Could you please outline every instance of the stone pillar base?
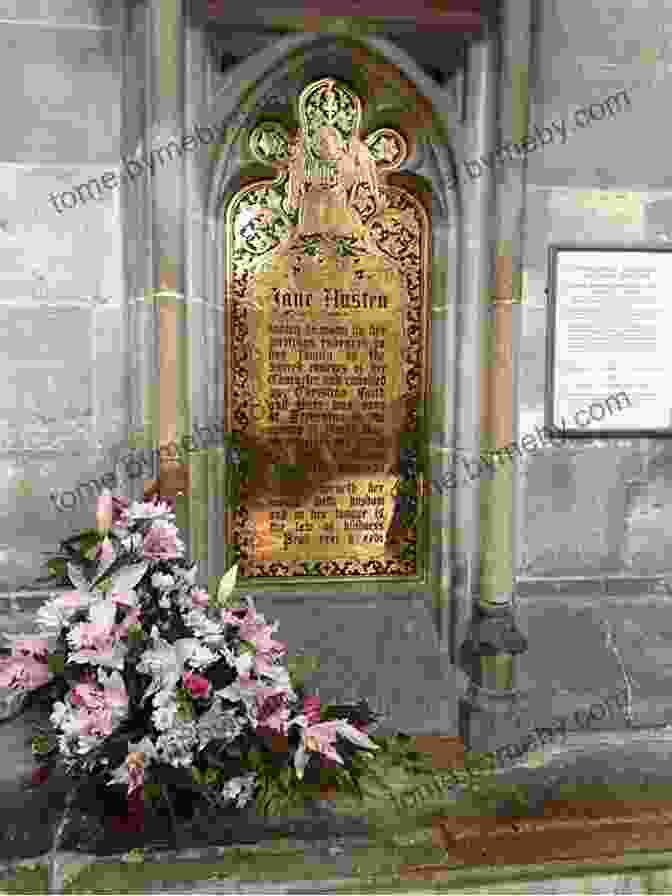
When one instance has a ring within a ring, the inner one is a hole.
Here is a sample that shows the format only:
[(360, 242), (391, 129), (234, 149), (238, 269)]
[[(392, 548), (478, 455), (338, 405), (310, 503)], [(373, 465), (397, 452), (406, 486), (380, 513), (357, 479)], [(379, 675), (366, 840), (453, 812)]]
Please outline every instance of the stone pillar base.
[(489, 752), (511, 745), (512, 749), (517, 747), (526, 732), (525, 722), (528, 715), (528, 702), (526, 694), (517, 690), (505, 691), (475, 687), (459, 700), (459, 730), (467, 750), (475, 752)]

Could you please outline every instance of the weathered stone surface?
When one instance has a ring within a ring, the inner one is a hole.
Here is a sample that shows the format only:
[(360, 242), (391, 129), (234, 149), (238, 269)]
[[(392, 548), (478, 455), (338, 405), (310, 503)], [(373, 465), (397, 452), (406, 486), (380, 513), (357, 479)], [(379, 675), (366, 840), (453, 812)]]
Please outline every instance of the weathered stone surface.
[(14, 688), (0, 688), (0, 723), (4, 722), (17, 716), (21, 711), (26, 699), (27, 693), (26, 691)]
[(669, 568), (669, 546), (672, 529), (672, 482), (669, 467), (665, 465), (648, 471), (630, 500), (626, 516), (624, 558), (625, 564), (635, 573), (667, 572)]
[[(587, 575), (597, 572), (627, 572), (653, 575), (665, 567), (664, 510), (650, 509), (655, 499), (630, 508), (630, 481), (642, 478), (642, 462), (654, 447), (635, 439), (629, 445), (613, 443), (569, 443), (559, 448), (546, 448), (535, 456), (528, 455), (520, 462), (521, 538), (520, 571), (532, 576)], [(571, 179), (561, 181), (572, 186), (546, 186), (547, 177), (569, 156), (588, 139), (600, 141), (631, 118), (636, 104), (651, 100), (640, 92), (631, 96), (632, 104), (612, 119), (596, 122), (562, 146), (546, 146), (530, 156), (525, 259), (528, 292), (522, 310), (519, 433), (531, 432), (535, 423), (543, 426), (545, 393), (547, 388), (546, 339), (549, 319), (544, 291), (548, 284), (548, 245), (558, 242), (606, 242), (650, 238), (665, 232), (664, 192), (659, 203), (651, 202), (651, 194), (603, 188), (595, 174), (585, 175), (582, 186), (573, 185), (582, 170), (578, 159)], [(535, 120), (541, 126), (553, 118), (549, 107), (557, 108), (546, 72), (539, 83), (538, 96), (545, 95)], [(610, 73), (583, 102), (599, 101), (614, 92)], [(560, 40), (557, 22), (547, 19), (541, 39), (550, 46)], [(571, 73), (557, 81), (557, 90), (563, 92), (577, 71), (572, 57)], [(557, 77), (556, 61), (562, 70), (565, 58), (561, 52), (553, 64), (553, 76)], [(614, 155), (610, 148), (605, 168), (614, 165)], [(568, 97), (569, 111), (582, 103)], [(572, 34), (571, 47), (582, 37)], [(626, 22), (632, 10), (623, 10)], [(558, 109), (556, 120), (567, 111)], [(617, 426), (617, 414), (610, 421)]]
[(529, 637), (529, 649), (518, 660), (518, 684), (530, 697), (530, 726), (544, 724), (545, 720), (567, 716), (570, 730), (597, 730), (605, 728), (626, 728), (625, 699), (617, 705), (611, 700), (607, 714), (595, 708), (592, 720), (587, 721), (587, 713), (591, 705), (598, 706), (604, 698), (624, 692), (626, 674), (632, 683), (632, 719), (634, 726), (672, 724), (672, 699), (670, 695), (670, 681), (672, 677), (672, 627), (670, 623), (670, 598), (664, 595), (648, 594), (613, 597), (595, 594), (593, 598), (543, 596), (519, 598), (517, 616), (520, 628)]
[(2, 160), (14, 162), (94, 162), (119, 164), (120, 101), (121, 80), (119, 34), (110, 30), (17, 27), (13, 24), (0, 24), (0, 31), (4, 51), (0, 60), (0, 75), (4, 84), (14, 83), (13, 71), (23, 72), (23, 88), (19, 103), (15, 91), (4, 91), (0, 103), (3, 120), (13, 124), (4, 131)]
[[(577, 720), (573, 714), (600, 702), (606, 696), (615, 695), (624, 688), (624, 682), (617, 659), (605, 646), (605, 631), (601, 625), (600, 610), (584, 601), (577, 607), (568, 601), (560, 603), (548, 598), (535, 599), (527, 598), (517, 603), (517, 617), (520, 628), (528, 638), (528, 650), (517, 661), (517, 685), (528, 695), (529, 715), (521, 730), (521, 738), (535, 726), (549, 726), (553, 719), (567, 718), (567, 727), (574, 731), (585, 718), (582, 712)], [(612, 706), (603, 719), (590, 721), (590, 728), (610, 727), (614, 728), (625, 727), (622, 711)]]
[(9, 785), (18, 789), (21, 779), (31, 774), (34, 768), (31, 746), (31, 742), (36, 722), (35, 718), (32, 714), (22, 713), (18, 716), (0, 721), (0, 787), (4, 789)]
[[(542, 127), (562, 117), (570, 118), (576, 108), (600, 101), (626, 87), (630, 89), (631, 106), (614, 117), (592, 122), (584, 128), (575, 127), (565, 144), (557, 141), (530, 154), (529, 179), (534, 184), (620, 187), (627, 184), (644, 182), (634, 173), (636, 164), (631, 150), (639, 135), (649, 132), (664, 97), (666, 73), (664, 61), (670, 49), (660, 40), (660, 26), (669, 16), (662, 2), (644, 5), (619, 2), (594, 4), (589, 9), (563, 4), (544, 4), (541, 14), (537, 47), (538, 79), (533, 88), (532, 122)], [(651, 186), (669, 183), (669, 174), (660, 143), (652, 142), (651, 152), (647, 152), (647, 183)], [(584, 238), (580, 232), (574, 231), (571, 240)], [(597, 233), (587, 233), (585, 238), (595, 241)]]
[(645, 216), (646, 238), (649, 240), (658, 240), (662, 238), (669, 240), (672, 236), (672, 198), (668, 194), (662, 193), (658, 198), (655, 194), (646, 203), (644, 208)]
[[(120, 227), (120, 190), (107, 189), (99, 200), (97, 188), (92, 187), (92, 199), (84, 189), (74, 207), (66, 209), (60, 199), (55, 209), (50, 194), (61, 194), (104, 174), (106, 170), (118, 172), (119, 155), (112, 161), (92, 161), (89, 165), (81, 147), (78, 155), (65, 156), (64, 164), (54, 164), (32, 159), (27, 166), (3, 165), (2, 161), (13, 161), (5, 156), (0, 162), (0, 299), (14, 305), (23, 301), (30, 310), (43, 304), (82, 304), (81, 313), (109, 304), (119, 307), (123, 304)], [(83, 353), (88, 354), (90, 343), (78, 341)], [(43, 339), (36, 343), (37, 356)], [(43, 349), (46, 361), (52, 356)], [(64, 402), (68, 394), (60, 393)]]
[[(524, 521), (523, 570), (526, 575), (583, 576), (598, 573), (626, 571), (624, 558), (626, 529), (627, 482), (641, 469), (639, 454), (635, 447), (618, 447), (614, 444), (593, 442), (582, 446), (572, 443), (527, 456), (522, 463), (524, 472), (521, 488), (524, 494)], [(654, 572), (658, 570), (639, 566), (637, 572)]]
[(309, 655), (319, 655), (323, 665), (310, 682), (324, 700), (348, 701), (366, 697), (375, 709), (388, 716), (395, 728), (413, 733), (457, 734), (457, 714), (456, 695), (463, 690), (466, 679), (439, 651), (430, 611), (419, 599), (410, 602), (381, 595), (358, 604), (353, 602), (326, 604), (317, 597), (298, 602), (272, 601), (260, 593), (255, 600), (258, 609), (272, 620), (277, 618), (280, 622), (279, 634), (288, 644), (289, 653), (302, 650)]
[(15, 19), (19, 21), (37, 21), (64, 24), (112, 26), (119, 23), (123, 4), (112, 4), (104, 0), (49, 0), (48, 4), (41, 0), (0, 0), (0, 18)]

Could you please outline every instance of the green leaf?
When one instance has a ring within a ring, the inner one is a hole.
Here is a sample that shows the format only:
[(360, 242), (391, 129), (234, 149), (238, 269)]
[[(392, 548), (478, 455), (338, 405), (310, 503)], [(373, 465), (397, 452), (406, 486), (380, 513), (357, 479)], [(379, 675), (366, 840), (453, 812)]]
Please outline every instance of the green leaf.
[(32, 752), (38, 755), (43, 755), (48, 753), (50, 749), (48, 736), (44, 735), (37, 735), (32, 740)]
[(230, 597), (235, 589), (238, 570), (238, 564), (235, 564), (221, 579), (218, 587), (217, 598), (217, 603), (225, 606)]
[(177, 717), (182, 721), (192, 721), (194, 716), (191, 707), (185, 706), (180, 706), (177, 711)]
[(145, 799), (149, 801), (153, 801), (159, 799), (161, 795), (161, 789), (159, 784), (155, 782), (147, 782), (144, 786), (144, 793)]
[(287, 660), (286, 664), (292, 685), (295, 689), (302, 686), (308, 676), (315, 673), (320, 666), (321, 662), (319, 657), (302, 654), (297, 654)]
[(143, 641), (144, 637), (144, 630), (141, 624), (135, 623), (128, 627), (128, 640), (132, 642), (139, 643)]
[(208, 768), (205, 773), (204, 777), (200, 783), (203, 783), (207, 786), (215, 786), (218, 782), (220, 776), (220, 772), (214, 768)]
[(63, 579), (67, 574), (67, 561), (63, 558), (53, 558), (46, 562), (47, 567), (51, 576), (56, 576)]
[(59, 653), (49, 654), (47, 663), (49, 670), (55, 677), (63, 674), (65, 669), (65, 656)]

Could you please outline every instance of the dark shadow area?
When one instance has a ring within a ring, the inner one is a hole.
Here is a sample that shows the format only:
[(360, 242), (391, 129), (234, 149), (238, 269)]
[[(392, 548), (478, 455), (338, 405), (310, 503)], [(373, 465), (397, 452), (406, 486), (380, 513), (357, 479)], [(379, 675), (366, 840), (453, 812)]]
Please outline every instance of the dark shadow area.
[[(248, 809), (209, 811), (194, 803), (190, 795), (184, 792), (175, 801), (179, 848), (198, 848), (217, 845), (252, 844), (279, 837), (293, 837), (308, 841), (319, 841), (342, 836), (366, 836), (370, 828), (364, 818), (341, 816), (317, 803), (307, 804), (303, 811), (291, 815), (265, 818)], [(126, 830), (113, 819), (126, 817), (126, 801), (124, 795), (116, 788), (106, 788), (104, 784), (93, 782), (81, 792), (63, 838), (61, 850), (99, 855), (122, 854), (136, 848), (174, 849), (176, 844), (168, 811), (164, 806), (146, 809), (143, 832), (131, 829)], [(3, 809), (0, 827), (0, 861), (31, 858), (47, 853), (52, 848), (55, 825), (60, 821), (72, 780), (63, 772), (55, 772), (44, 784), (22, 789), (5, 785), (0, 794)]]

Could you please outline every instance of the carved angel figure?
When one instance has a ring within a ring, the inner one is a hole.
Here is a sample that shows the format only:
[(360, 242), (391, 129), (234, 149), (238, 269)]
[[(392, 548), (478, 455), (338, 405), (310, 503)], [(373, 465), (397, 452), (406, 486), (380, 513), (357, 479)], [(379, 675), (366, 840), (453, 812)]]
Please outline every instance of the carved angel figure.
[(287, 199), (290, 207), (299, 209), (298, 235), (306, 235), (318, 233), (333, 236), (349, 236), (362, 232), (362, 225), (350, 204), (353, 192), (360, 183), (366, 184), (375, 200), (377, 208), (381, 208), (383, 202), (375, 163), (366, 145), (356, 137), (352, 137), (348, 145), (335, 127), (323, 125), (314, 137), (314, 152), (306, 151), (303, 134), (299, 135), (291, 150)]

